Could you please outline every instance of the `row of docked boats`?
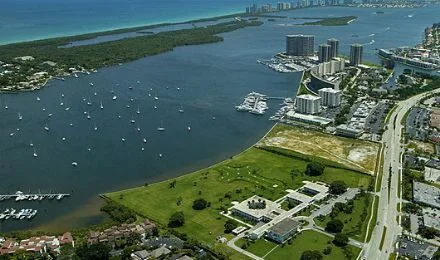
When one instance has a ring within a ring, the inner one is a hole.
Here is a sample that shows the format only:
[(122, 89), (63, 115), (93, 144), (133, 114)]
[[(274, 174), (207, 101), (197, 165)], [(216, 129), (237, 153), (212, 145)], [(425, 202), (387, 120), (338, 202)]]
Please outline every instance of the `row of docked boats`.
[(250, 113), (259, 115), (263, 115), (268, 108), (266, 101), (267, 99), (266, 95), (261, 94), (256, 92), (251, 92), (245, 97), (243, 102), (235, 107), (237, 111), (245, 111)]
[(17, 210), (12, 208), (4, 210), (1, 214), (0, 212), (0, 220), (16, 219), (19, 220), (27, 219), (29, 220), (35, 217), (38, 211), (39, 210), (31, 209), (25, 209)]
[(285, 98), (280, 106), (281, 106), (279, 110), (272, 116), (268, 119), (271, 120), (278, 120), (282, 119), (287, 112), (295, 109), (295, 101), (291, 98)]
[(53, 193), (47, 194), (25, 194), (21, 191), (17, 191), (15, 194), (7, 195), (0, 195), (0, 201), (11, 199), (15, 199), (15, 201), (36, 201), (40, 201), (44, 199), (55, 200), (53, 199), (59, 200), (61, 200), (65, 197), (69, 196), (71, 194), (51, 194)]

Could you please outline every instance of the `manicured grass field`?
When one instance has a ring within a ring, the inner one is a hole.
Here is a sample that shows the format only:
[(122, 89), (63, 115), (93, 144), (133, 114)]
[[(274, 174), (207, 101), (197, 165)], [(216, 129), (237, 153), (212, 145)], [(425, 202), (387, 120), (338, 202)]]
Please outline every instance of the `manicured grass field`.
[(319, 232), (311, 231), (304, 231), (294, 238), (292, 244), (290, 245), (286, 243), (283, 247), (279, 247), (264, 258), (268, 260), (289, 259), (300, 259), (303, 251), (310, 250), (316, 250), (321, 251), (328, 246), (331, 246), (332, 249), (330, 254), (326, 255), (322, 254), (324, 259), (340, 260), (341, 259), (356, 259), (357, 255), (359, 254), (361, 249), (352, 246), (348, 246), (344, 249), (337, 247), (330, 242), (334, 239)]
[[(367, 194), (354, 200), (354, 205), (353, 210), (351, 214), (347, 214), (343, 212), (339, 212), (339, 214), (334, 218), (340, 220), (344, 223), (344, 227), (342, 232), (346, 234), (352, 238), (361, 242), (363, 242), (368, 228), (368, 222), (370, 215), (372, 204), (373, 199), (372, 195)], [(322, 220), (318, 220), (318, 218), (315, 218), (315, 222), (320, 226), (325, 227), (327, 222), (331, 220), (330, 214), (328, 215)]]
[[(335, 180), (343, 180), (348, 186), (355, 187), (362, 186), (367, 187), (372, 178), (367, 175), (345, 169), (326, 167), (323, 175), (318, 177), (311, 177), (304, 174), (305, 169), (308, 162), (298, 158), (289, 157), (256, 148), (252, 148), (243, 153), (214, 166), (170, 180), (150, 185), (146, 187), (140, 187), (107, 194), (106, 196), (116, 202), (126, 206), (134, 210), (140, 215), (151, 219), (162, 226), (166, 226), (171, 215), (179, 210), (185, 214), (185, 225), (174, 230), (185, 233), (190, 237), (212, 248), (217, 248), (216, 237), (224, 234), (224, 224), (227, 219), (219, 214), (222, 208), (230, 208), (232, 201), (241, 201), (255, 194), (274, 200), (286, 194), (285, 190), (299, 188), (304, 180), (318, 180), (330, 183)], [(211, 203), (210, 207), (199, 211), (192, 209), (193, 200), (202, 198)], [(175, 180), (175, 186), (171, 185)]]
[[(273, 242), (263, 239), (259, 239), (254, 242), (250, 242), (248, 247), (245, 250), (257, 256), (262, 257), (264, 256), (274, 248), (278, 245), (277, 244)], [(246, 239), (241, 238), (243, 239), (237, 240), (235, 244), (240, 247), (247, 242)]]

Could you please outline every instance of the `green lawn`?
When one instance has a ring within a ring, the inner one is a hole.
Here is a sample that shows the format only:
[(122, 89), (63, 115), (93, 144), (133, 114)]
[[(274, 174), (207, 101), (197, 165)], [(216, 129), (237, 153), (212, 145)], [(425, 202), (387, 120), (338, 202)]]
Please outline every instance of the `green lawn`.
[[(278, 245), (277, 244), (273, 242), (264, 239), (260, 239), (253, 242), (249, 242), (249, 245), (245, 250), (257, 256), (262, 257), (264, 256), (274, 248)], [(246, 244), (247, 240), (242, 238), (242, 239), (237, 240), (235, 244), (240, 247), (244, 244)]]
[[(339, 214), (334, 218), (340, 220), (344, 223), (344, 227), (343, 232), (352, 238), (361, 242), (364, 241), (367, 229), (368, 229), (368, 222), (370, 215), (372, 204), (373, 199), (372, 195), (366, 194), (354, 200), (354, 205), (353, 210), (351, 214), (347, 214), (343, 212), (339, 212)], [(327, 222), (331, 220), (330, 214), (328, 215), (322, 220), (315, 218), (315, 222), (320, 226), (325, 227)]]
[[(378, 208), (379, 198), (376, 194), (375, 196), (375, 200), (374, 205), (370, 206), (373, 207), (373, 211), (369, 213), (370, 215), (373, 214), (370, 225), (368, 228), (369, 230), (368, 236), (366, 241), (369, 242), (371, 238), (373, 230), (376, 225), (377, 219)], [(372, 208), (368, 209), (371, 210), (371, 209)], [(369, 216), (368, 219), (369, 221)]]
[[(106, 194), (107, 197), (134, 210), (140, 215), (151, 219), (162, 226), (166, 226), (171, 215), (177, 211), (182, 211), (185, 216), (185, 225), (175, 230), (184, 233), (211, 248), (217, 247), (215, 240), (218, 235), (223, 235), (226, 218), (222, 217), (219, 213), (221, 207), (230, 208), (232, 201), (241, 201), (255, 194), (274, 200), (286, 194), (285, 190), (299, 188), (304, 180), (318, 180), (329, 182), (336, 180), (344, 180), (348, 186), (355, 187), (362, 185), (367, 188), (372, 177), (345, 169), (326, 167), (323, 175), (319, 177), (310, 177), (303, 174), (307, 164), (304, 160), (281, 155), (271, 152), (256, 148), (252, 148), (243, 153), (214, 166), (170, 180), (152, 184), (147, 187), (140, 187)], [(200, 211), (192, 210), (192, 202), (198, 198), (203, 198), (211, 203), (210, 207)], [(175, 187), (171, 189), (170, 184), (175, 181)], [(292, 170), (296, 173), (291, 175)]]
[(324, 259), (340, 260), (343, 259), (356, 259), (357, 255), (359, 254), (361, 249), (352, 246), (348, 246), (344, 249), (337, 247), (330, 242), (334, 239), (319, 232), (311, 231), (303, 231), (294, 239), (291, 245), (286, 243), (283, 248), (280, 246), (264, 258), (268, 260), (289, 259), (300, 259), (302, 252), (309, 250), (317, 250), (321, 251), (328, 246), (332, 247), (331, 253), (327, 255), (322, 254)]

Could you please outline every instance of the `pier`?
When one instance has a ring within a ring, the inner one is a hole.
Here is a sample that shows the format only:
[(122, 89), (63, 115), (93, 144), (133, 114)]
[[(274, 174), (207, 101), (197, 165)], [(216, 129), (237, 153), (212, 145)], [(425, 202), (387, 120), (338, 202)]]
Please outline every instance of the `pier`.
[(39, 201), (46, 199), (53, 200), (53, 199), (60, 200), (66, 197), (70, 196), (70, 194), (58, 193), (49, 193), (45, 194), (41, 193), (31, 194), (25, 194), (20, 191), (18, 191), (14, 194), (12, 194), (0, 195), (0, 202), (5, 200), (14, 199), (18, 202), (19, 201), (27, 200), (28, 201), (34, 201), (38, 200)]

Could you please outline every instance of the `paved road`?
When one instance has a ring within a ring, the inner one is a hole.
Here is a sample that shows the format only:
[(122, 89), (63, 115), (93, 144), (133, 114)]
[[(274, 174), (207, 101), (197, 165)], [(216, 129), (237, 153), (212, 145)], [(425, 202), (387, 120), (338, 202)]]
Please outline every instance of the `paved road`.
[[(397, 236), (401, 234), (402, 230), (399, 224), (400, 218), (397, 208), (398, 203), (401, 197), (398, 193), (399, 177), (401, 175), (402, 167), (403, 144), (401, 143), (402, 131), (404, 127), (401, 122), (407, 112), (424, 97), (429, 94), (436, 93), (440, 93), (440, 88), (428, 93), (420, 94), (398, 103), (396, 108), (390, 116), (387, 128), (382, 137), (382, 142), (384, 146), (384, 155), (383, 173), (379, 195), (379, 199), (377, 220), (377, 224), (374, 228), (370, 242), (364, 248), (362, 259), (369, 259), (373, 260), (380, 259), (389, 259), (390, 253), (393, 252), (395, 243)], [(379, 248), (382, 238), (382, 234), (385, 227), (387, 228), (382, 249)]]

